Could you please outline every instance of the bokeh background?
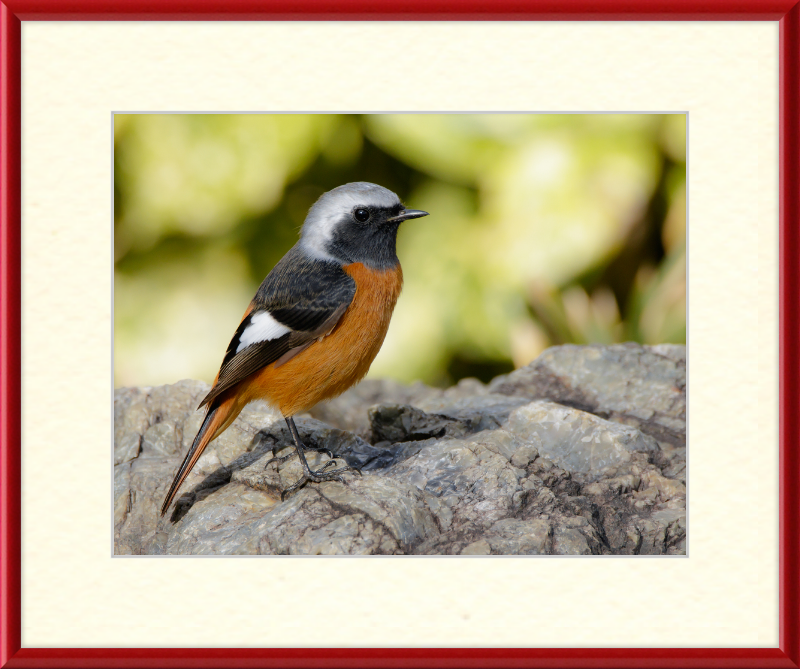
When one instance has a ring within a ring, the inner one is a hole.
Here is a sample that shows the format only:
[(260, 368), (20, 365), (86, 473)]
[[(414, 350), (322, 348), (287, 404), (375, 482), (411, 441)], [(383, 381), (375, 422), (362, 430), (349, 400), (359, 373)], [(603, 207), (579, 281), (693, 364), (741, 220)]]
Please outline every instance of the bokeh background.
[(349, 181), (372, 181), (395, 191), (408, 206), (429, 211), (431, 216), (402, 224), (397, 243), (406, 281), (388, 335), (369, 375), (445, 386), (470, 375), (485, 381), (530, 362), (550, 344), (599, 342), (686, 343), (685, 170), (686, 130), (685, 115), (534, 115), (530, 114), (454, 115), (190, 115), (150, 114), (114, 116), (115, 386), (155, 385), (192, 377), (212, 382), (231, 336), (262, 278), (295, 242), (307, 210), (323, 192)]

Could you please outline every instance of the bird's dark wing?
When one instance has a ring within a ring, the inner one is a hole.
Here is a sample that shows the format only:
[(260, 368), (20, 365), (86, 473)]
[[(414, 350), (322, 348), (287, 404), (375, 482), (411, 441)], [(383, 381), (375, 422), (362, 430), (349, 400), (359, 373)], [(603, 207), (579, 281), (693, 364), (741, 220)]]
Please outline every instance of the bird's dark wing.
[(199, 406), (207, 405), (222, 393), (269, 364), (282, 364), (331, 331), (349, 306), (355, 294), (355, 282), (338, 263), (308, 258), (296, 245), (273, 269), (259, 288), (247, 314), (238, 327), (228, 347), (215, 385)]

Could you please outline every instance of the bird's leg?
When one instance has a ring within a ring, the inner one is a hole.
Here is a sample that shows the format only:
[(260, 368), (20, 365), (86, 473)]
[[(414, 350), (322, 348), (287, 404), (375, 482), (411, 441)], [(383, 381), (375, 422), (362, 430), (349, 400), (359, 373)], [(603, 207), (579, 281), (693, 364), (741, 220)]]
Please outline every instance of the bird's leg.
[(335, 463), (335, 459), (326, 463), (318, 471), (312, 471), (309, 466), (305, 457), (305, 448), (300, 438), (296, 427), (292, 417), (285, 418), (293, 439), (303, 470), (303, 475), (299, 480), (282, 492), (281, 499), (283, 500), (288, 495), (301, 488), (308, 482), (319, 482), (336, 480), (344, 484), (344, 480), (341, 474), (348, 471), (353, 471), (362, 474), (359, 470), (348, 465), (339, 468), (329, 472), (324, 471)]

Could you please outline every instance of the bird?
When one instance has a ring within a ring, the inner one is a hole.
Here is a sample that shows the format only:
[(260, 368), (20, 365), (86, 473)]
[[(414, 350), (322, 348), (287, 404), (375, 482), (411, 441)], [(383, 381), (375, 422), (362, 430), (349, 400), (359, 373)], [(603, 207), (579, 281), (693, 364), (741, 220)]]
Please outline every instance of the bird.
[(350, 465), (331, 470), (336, 461), (332, 459), (316, 472), (309, 467), (293, 416), (308, 410), (321, 401), (337, 396), (365, 377), (384, 340), (404, 280), (396, 249), (398, 227), (406, 220), (428, 216), (428, 212), (405, 207), (396, 193), (373, 183), (353, 181), (324, 193), (310, 208), (301, 229), (299, 240), (269, 272), (248, 306), (228, 346), (212, 387), (198, 407), (206, 410), (203, 421), (172, 482), (161, 507), (161, 516), (165, 515), (179, 489), (209, 443), (228, 428), (248, 403), (261, 399), (280, 411), (288, 426), (303, 472), (300, 479), (282, 492), (282, 499), (310, 482), (343, 481), (342, 473), (355, 470)]

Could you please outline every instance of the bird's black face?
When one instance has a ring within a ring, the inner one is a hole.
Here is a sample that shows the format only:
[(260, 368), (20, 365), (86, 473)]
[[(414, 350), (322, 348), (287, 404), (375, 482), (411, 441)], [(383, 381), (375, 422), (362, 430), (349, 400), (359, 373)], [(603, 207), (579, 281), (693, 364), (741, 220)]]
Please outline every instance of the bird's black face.
[(310, 256), (318, 259), (348, 264), (360, 262), (373, 269), (386, 269), (397, 266), (396, 239), (399, 224), (405, 220), (426, 216), (427, 212), (408, 209), (402, 205), (396, 194), (380, 186), (365, 182), (355, 182), (338, 187), (322, 195), (310, 209), (301, 234), (300, 247)]
[(405, 208), (400, 202), (389, 206), (363, 203), (355, 205), (350, 212), (343, 215), (337, 222), (333, 230), (327, 247), (331, 254), (346, 263), (360, 262), (374, 269), (384, 269), (395, 267), (398, 263), (396, 252), (396, 239), (399, 226), (403, 221), (428, 215), (427, 212)]

